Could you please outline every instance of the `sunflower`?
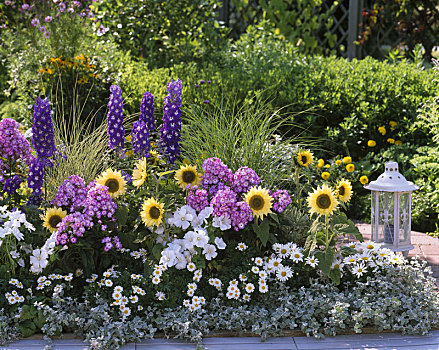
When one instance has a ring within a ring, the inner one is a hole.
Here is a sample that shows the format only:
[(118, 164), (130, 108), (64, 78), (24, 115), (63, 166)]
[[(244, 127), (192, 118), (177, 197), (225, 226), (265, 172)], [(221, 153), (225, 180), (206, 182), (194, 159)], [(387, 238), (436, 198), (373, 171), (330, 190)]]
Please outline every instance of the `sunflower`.
[(364, 185), (368, 183), (369, 181), (369, 180), (367, 176), (364, 175), (360, 177), (360, 183)]
[(258, 217), (262, 219), (264, 215), (271, 213), (272, 204), (273, 198), (269, 195), (268, 190), (260, 187), (253, 187), (245, 194), (244, 199), (248, 204), (252, 210), (254, 217)]
[(46, 210), (45, 214), (43, 218), (43, 225), (46, 229), (52, 233), (53, 232), (57, 230), (57, 226), (67, 214), (67, 212), (58, 207), (54, 207)]
[(352, 188), (351, 184), (349, 180), (341, 179), (337, 185), (336, 190), (337, 196), (340, 201), (345, 202), (349, 202), (352, 196)]
[(201, 174), (198, 173), (197, 170), (196, 166), (187, 165), (185, 166), (181, 166), (179, 170), (177, 171), (175, 175), (175, 179), (182, 188), (184, 189), (189, 185), (198, 185), (200, 182), (201, 178)]
[(325, 180), (326, 180), (330, 177), (330, 173), (328, 172), (323, 172), (321, 175), (321, 177)]
[(355, 169), (355, 165), (352, 163), (350, 163), (346, 165), (346, 170), (349, 172), (353, 172)]
[[(147, 159), (147, 164), (152, 165), (157, 165), (157, 164), (159, 160), (159, 155), (157, 151), (156, 150), (152, 150), (150, 151), (150, 155)], [(150, 144), (153, 145), (153, 143)]]
[(146, 200), (145, 200), (142, 206), (141, 217), (146, 226), (154, 226), (158, 227), (161, 223), (163, 218), (164, 209), (164, 204), (159, 202), (152, 197)]
[(369, 147), (375, 147), (376, 145), (376, 141), (372, 140), (369, 140), (367, 144), (368, 144)]
[(126, 181), (120, 171), (116, 171), (116, 172), (111, 169), (107, 169), (106, 171), (102, 173), (100, 177), (96, 179), (96, 183), (102, 185), (106, 186), (110, 195), (112, 199), (116, 198), (125, 193), (126, 187)]
[(329, 215), (333, 213), (338, 204), (338, 202), (331, 188), (325, 184), (321, 187), (318, 187), (314, 192), (309, 194), (307, 201), (310, 208), (310, 214), (316, 213), (320, 215)]
[(301, 151), (303, 152), (299, 152), (297, 156), (297, 160), (300, 165), (307, 167), (313, 162), (313, 154), (309, 151)]
[(320, 169), (321, 168), (324, 166), (324, 161), (323, 159), (319, 159), (317, 163), (316, 167)]
[(148, 175), (147, 168), (147, 160), (148, 159), (144, 158), (138, 161), (135, 165), (135, 169), (133, 171), (133, 185), (137, 187), (138, 188), (143, 185)]
[(349, 156), (347, 156), (343, 158), (343, 162), (344, 164), (348, 164), (352, 162), (352, 158)]

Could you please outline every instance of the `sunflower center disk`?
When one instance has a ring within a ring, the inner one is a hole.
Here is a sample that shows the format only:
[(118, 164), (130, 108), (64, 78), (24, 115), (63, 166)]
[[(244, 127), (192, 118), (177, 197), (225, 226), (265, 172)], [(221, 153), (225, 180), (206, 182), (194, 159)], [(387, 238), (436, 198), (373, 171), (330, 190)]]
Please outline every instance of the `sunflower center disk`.
[(318, 196), (317, 200), (317, 204), (320, 209), (325, 209), (329, 208), (331, 204), (331, 200), (329, 196), (326, 194), (322, 194)]
[(56, 228), (57, 224), (59, 224), (62, 220), (60, 216), (56, 215), (55, 215), (51, 217), (50, 217), (49, 221), (49, 225), (54, 228)]
[(160, 217), (161, 211), (156, 207), (151, 207), (151, 210), (150, 208), (149, 214), (151, 218), (156, 220), (157, 219)]
[(250, 205), (251, 209), (258, 210), (262, 209), (264, 206), (264, 200), (261, 196), (257, 195), (255, 196), (253, 196), (250, 200)]
[(194, 172), (192, 171), (184, 171), (182, 175), (182, 178), (185, 183), (191, 183), (195, 180), (196, 176)]
[(112, 193), (117, 192), (119, 189), (119, 182), (115, 179), (110, 179), (105, 182), (105, 186), (108, 187), (109, 192)]
[(301, 157), (302, 163), (306, 164), (308, 160), (307, 156), (304, 155)]
[(344, 196), (345, 194), (345, 190), (344, 186), (340, 186), (338, 190), (340, 196)]

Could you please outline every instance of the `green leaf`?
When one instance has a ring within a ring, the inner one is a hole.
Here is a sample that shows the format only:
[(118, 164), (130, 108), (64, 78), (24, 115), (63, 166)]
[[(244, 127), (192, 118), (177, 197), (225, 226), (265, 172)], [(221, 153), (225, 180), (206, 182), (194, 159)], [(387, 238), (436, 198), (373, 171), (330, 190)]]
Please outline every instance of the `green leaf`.
[(38, 311), (37, 317), (33, 318), (35, 319), (33, 320), (37, 328), (40, 329), (44, 326), (46, 319), (44, 315), (43, 311), (39, 310), (41, 311)]
[(269, 226), (270, 226), (268, 220), (263, 220), (261, 224), (259, 225), (256, 223), (253, 224), (252, 227), (257, 236), (262, 243), (264, 247), (265, 247), (267, 243), (270, 236)]
[(128, 215), (128, 210), (127, 206), (123, 205), (120, 206), (119, 205), (115, 213), (115, 216), (117, 220), (119, 228), (125, 225), (127, 221)]
[(329, 277), (336, 285), (340, 285), (341, 273), (340, 269), (331, 269), (329, 273)]
[(152, 255), (158, 260), (160, 260), (161, 254), (163, 247), (161, 244), (157, 244), (153, 247), (152, 251)]
[(27, 320), (19, 324), (20, 332), (22, 333), (23, 337), (29, 337), (36, 333), (37, 328), (35, 324), (30, 320)]
[(318, 266), (323, 273), (328, 276), (333, 262), (335, 253), (333, 249), (328, 249), (327, 251), (323, 252), (324, 251), (319, 251), (314, 254), (315, 256), (319, 261)]
[(33, 311), (29, 305), (24, 305), (22, 308), (22, 310), (20, 316), (20, 320), (29, 320), (33, 318), (34, 316)]

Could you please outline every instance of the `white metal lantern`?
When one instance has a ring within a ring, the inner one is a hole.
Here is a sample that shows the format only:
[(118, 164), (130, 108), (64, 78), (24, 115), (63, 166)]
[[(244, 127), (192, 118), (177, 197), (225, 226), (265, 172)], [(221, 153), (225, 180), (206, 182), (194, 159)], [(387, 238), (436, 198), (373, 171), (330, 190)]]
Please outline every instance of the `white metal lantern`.
[(372, 191), (371, 196), (371, 238), (373, 242), (381, 243), (383, 248), (388, 248), (394, 251), (407, 252), (415, 247), (411, 244), (411, 192), (420, 188), (409, 181), (408, 181), (399, 172), (397, 162), (387, 162), (385, 165), (385, 172), (378, 177), (380, 178), (363, 187)]

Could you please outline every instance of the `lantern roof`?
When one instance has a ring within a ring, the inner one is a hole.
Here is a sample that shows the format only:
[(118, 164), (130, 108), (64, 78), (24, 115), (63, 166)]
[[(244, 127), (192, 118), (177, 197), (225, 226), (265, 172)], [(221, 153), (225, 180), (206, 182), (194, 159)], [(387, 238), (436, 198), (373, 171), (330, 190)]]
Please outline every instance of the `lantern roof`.
[(396, 192), (401, 192), (414, 191), (420, 188), (412, 183), (414, 182), (407, 181), (403, 175), (399, 171), (398, 167), (398, 163), (394, 162), (385, 162), (385, 172), (379, 176), (377, 180), (371, 182), (363, 187), (367, 189), (373, 191)]

